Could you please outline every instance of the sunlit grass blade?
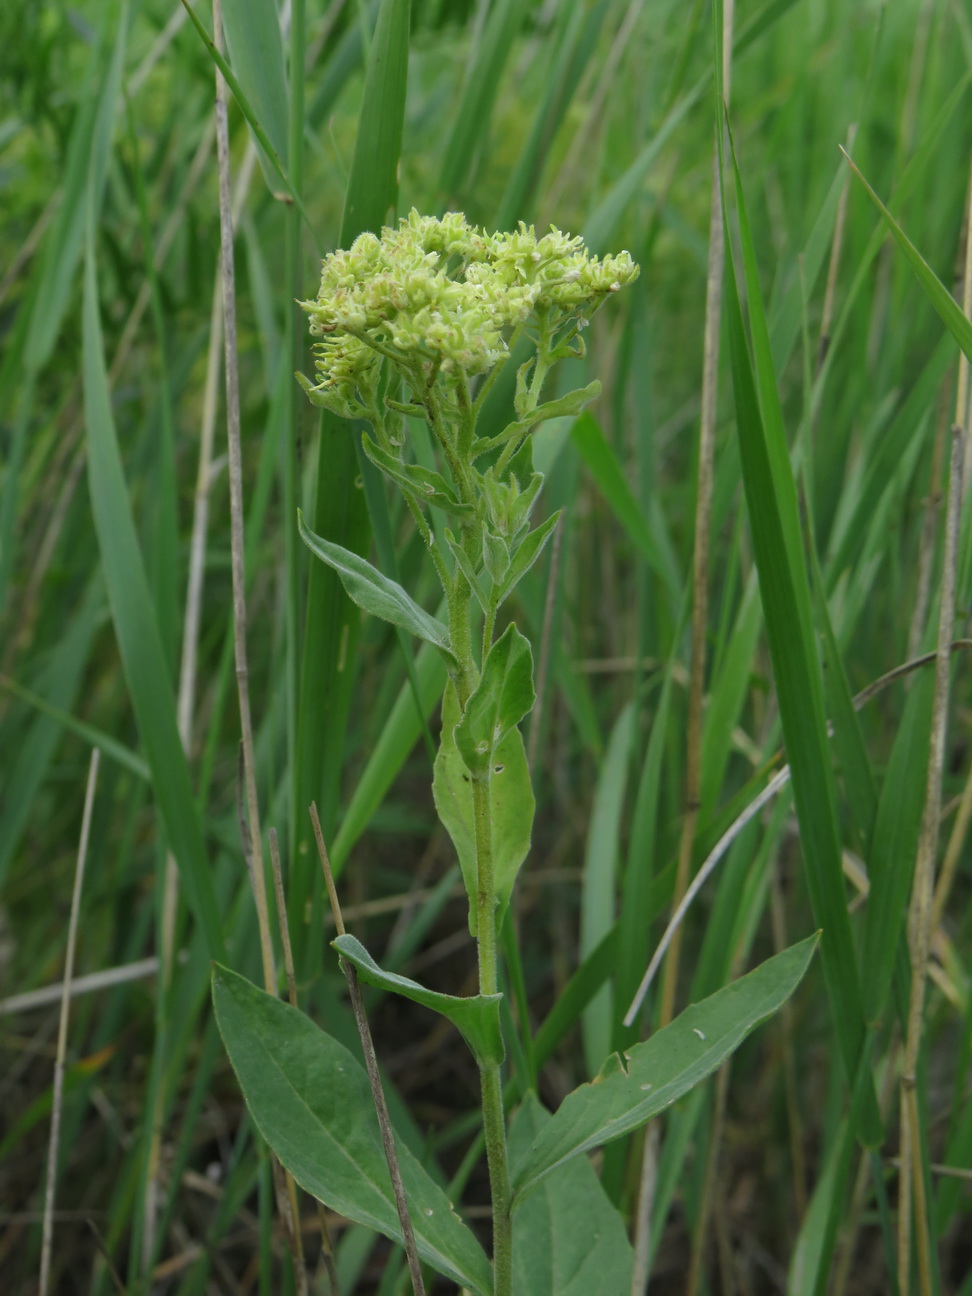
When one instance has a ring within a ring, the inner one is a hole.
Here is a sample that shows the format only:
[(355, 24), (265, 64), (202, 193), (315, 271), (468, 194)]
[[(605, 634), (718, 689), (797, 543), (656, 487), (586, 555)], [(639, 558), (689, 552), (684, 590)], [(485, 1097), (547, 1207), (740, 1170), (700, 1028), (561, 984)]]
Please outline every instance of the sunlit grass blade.
[[(279, 18), (274, 0), (224, 0), (222, 7), (223, 29), (230, 61), (255, 117), (261, 123), (279, 158), (289, 168), (287, 119), (288, 93)], [(260, 148), (260, 160), (266, 182), (272, 191), (276, 184), (275, 166)]]

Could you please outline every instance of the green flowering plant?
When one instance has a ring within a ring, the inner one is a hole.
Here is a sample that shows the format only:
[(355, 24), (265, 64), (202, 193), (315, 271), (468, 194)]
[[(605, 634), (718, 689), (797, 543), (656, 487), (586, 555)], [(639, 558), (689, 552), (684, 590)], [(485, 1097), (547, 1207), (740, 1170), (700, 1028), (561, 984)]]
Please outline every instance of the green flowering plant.
[[(627, 252), (597, 259), (577, 237), (521, 224), (515, 232), (486, 234), (456, 212), (436, 219), (413, 211), (395, 227), (368, 234), (324, 259), (318, 297), (303, 303), (314, 339), (315, 380), (297, 376), (312, 403), (369, 426), (360, 436), (366, 456), (400, 491), (430, 554), (444, 593), (445, 621), (432, 614), (366, 559), (297, 525), (309, 549), (337, 572), (349, 597), (365, 610), (434, 645), (448, 666), (433, 783), (435, 807), (456, 848), (469, 903), (469, 927), (477, 943), (479, 986), (477, 995), (454, 998), (382, 969), (356, 939), (344, 933), (333, 942), (353, 976), (441, 1013), (461, 1031), (480, 1068), (483, 1132), (492, 1196), (493, 1265), (429, 1174), (401, 1147), (398, 1188), (392, 1191), (366, 1082), (355, 1058), (301, 1014), (222, 968), (214, 976), (214, 997), (221, 1029), (254, 1119), (280, 1160), (297, 1181), (332, 1208), (407, 1245), (416, 1293), (422, 1289), (418, 1257), (478, 1296), (565, 1296), (629, 1290), (633, 1258), (623, 1225), (583, 1153), (638, 1127), (708, 1074), (792, 992), (811, 958), (813, 937), (688, 1011), (645, 1043), (607, 1059), (596, 1083), (575, 1089), (553, 1118), (528, 1094), (507, 1130), (498, 938), (517, 874), (530, 846), (535, 800), (519, 725), (534, 705), (532, 650), (513, 620), (496, 636), (499, 609), (540, 555), (558, 522), (557, 512), (530, 528), (543, 479), (533, 466), (531, 433), (547, 419), (576, 415), (599, 394), (599, 382), (543, 401), (543, 389), (558, 360), (585, 355), (583, 333), (595, 311), (640, 272)], [(505, 366), (528, 350), (516, 369), (512, 417), (500, 431), (480, 432), (484, 403)], [(416, 461), (407, 437), (408, 418), (426, 421), (439, 456), (437, 467)], [(444, 514), (440, 544), (431, 510)]]

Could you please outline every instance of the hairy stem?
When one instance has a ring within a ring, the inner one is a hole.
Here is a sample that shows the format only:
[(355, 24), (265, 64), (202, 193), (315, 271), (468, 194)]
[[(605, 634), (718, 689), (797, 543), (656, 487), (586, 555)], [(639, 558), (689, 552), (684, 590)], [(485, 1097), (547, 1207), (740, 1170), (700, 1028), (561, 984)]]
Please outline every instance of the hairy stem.
[[(492, 1203), (495, 1296), (512, 1296), (512, 1246), (511, 1197), (501, 1076), (498, 1063), (484, 1063), (481, 1067), (481, 1096), (485, 1139)], [(479, 979), (481, 994), (496, 994), (498, 985), (495, 886), (493, 871), (490, 775), (488, 771), (484, 776), (472, 777), (478, 884), (477, 898)]]

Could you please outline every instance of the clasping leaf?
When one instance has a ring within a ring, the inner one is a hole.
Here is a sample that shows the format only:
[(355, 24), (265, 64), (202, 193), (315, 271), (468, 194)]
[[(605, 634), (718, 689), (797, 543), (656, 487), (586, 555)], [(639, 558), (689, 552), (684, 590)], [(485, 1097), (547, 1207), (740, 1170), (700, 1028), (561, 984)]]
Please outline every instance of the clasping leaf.
[(500, 1024), (499, 1007), (503, 996), (499, 994), (462, 997), (431, 991), (411, 979), (381, 969), (360, 942), (353, 936), (346, 934), (335, 939), (332, 944), (342, 957), (355, 966), (361, 979), (367, 983), (403, 996), (446, 1017), (454, 1024), (463, 1036), (480, 1065), (484, 1063), (502, 1064), (505, 1054)]

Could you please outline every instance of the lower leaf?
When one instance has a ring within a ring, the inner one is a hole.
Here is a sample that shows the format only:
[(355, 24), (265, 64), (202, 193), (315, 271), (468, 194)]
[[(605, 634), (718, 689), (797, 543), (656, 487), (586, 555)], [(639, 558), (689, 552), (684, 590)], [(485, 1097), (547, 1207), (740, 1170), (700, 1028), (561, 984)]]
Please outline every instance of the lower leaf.
[[(372, 1228), (397, 1242), (402, 1241), (397, 1211), (366, 1074), (352, 1054), (300, 1012), (223, 967), (213, 965), (213, 999), (219, 1028), (254, 1122), (278, 1158), (305, 1190), (348, 1218)], [(397, 1150), (418, 1250), (424, 1261), (478, 1296), (490, 1296), (493, 1287), (490, 1265), (476, 1238), (458, 1217), (447, 1198), (400, 1140)]]
[[(631, 1284), (633, 1253), (620, 1215), (610, 1201), (588, 1159), (579, 1157), (550, 1174), (515, 1214), (513, 1236), (514, 1290), (517, 1296), (589, 1296), (593, 1293), (628, 1293)], [(534, 1095), (529, 1093), (512, 1120), (509, 1138), (510, 1159), (515, 1173), (519, 1160), (527, 1158), (532, 1143), (552, 1118)]]
[(550, 1172), (572, 1158), (632, 1131), (666, 1108), (714, 1071), (758, 1025), (777, 1011), (797, 987), (808, 966), (818, 940), (816, 934), (761, 964), (757, 969), (685, 1011), (675, 1021), (644, 1042), (619, 1055), (612, 1054), (595, 1080), (572, 1091), (534, 1141), (529, 1155), (513, 1177), (515, 1205)]

